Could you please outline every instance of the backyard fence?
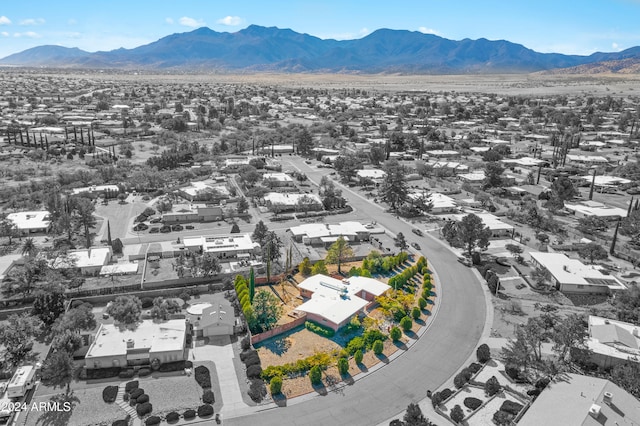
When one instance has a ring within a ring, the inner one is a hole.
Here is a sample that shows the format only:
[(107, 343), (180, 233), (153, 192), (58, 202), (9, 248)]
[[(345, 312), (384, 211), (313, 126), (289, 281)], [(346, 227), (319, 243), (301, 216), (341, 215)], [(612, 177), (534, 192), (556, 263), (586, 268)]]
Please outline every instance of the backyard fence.
[(301, 325), (305, 323), (307, 317), (305, 313), (303, 315), (288, 323), (277, 326), (274, 328), (265, 332), (251, 336), (251, 341), (252, 345), (260, 342), (272, 337), (288, 331)]

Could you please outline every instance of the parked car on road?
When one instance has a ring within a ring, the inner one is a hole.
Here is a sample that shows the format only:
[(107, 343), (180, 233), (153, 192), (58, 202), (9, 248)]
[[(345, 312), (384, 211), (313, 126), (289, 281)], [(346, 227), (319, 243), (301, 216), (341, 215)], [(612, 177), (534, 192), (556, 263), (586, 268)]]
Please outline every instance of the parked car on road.
[(149, 233), (158, 233), (160, 230), (160, 228), (158, 227), (152, 227), (149, 231)]
[(156, 224), (154, 223), (159, 223), (163, 220), (159, 217), (155, 217), (155, 218), (150, 219), (150, 223)]
[(423, 236), (423, 232), (420, 230), (416, 228), (412, 228), (412, 232), (417, 235), (419, 236)]
[(171, 232), (171, 227), (169, 225), (165, 225), (161, 227), (160, 230), (161, 233), (167, 233)]
[(171, 228), (174, 231), (180, 231), (184, 229), (182, 225), (178, 224), (174, 224), (176, 225), (172, 225)]
[(415, 242), (411, 243), (411, 246), (417, 250), (420, 250), (421, 248), (419, 244)]
[(195, 229), (194, 228), (194, 226), (192, 225), (186, 225), (185, 228), (189, 230)]

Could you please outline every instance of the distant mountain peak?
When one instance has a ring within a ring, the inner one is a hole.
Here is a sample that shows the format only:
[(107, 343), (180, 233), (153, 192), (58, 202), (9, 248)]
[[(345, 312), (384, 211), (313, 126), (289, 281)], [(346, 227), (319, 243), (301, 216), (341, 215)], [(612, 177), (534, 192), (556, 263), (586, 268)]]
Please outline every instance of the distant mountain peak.
[[(323, 39), (289, 29), (251, 25), (234, 33), (215, 31), (205, 26), (188, 32), (172, 34), (151, 43), (134, 48), (90, 53), (79, 49), (56, 46), (40, 46), (0, 59), (0, 65), (65, 67), (97, 67), (165, 69), (209, 69), (235, 71), (318, 72), (352, 72), (373, 73), (386, 72), (443, 74), (460, 73), (534, 72), (628, 59), (630, 64), (640, 57), (640, 46), (622, 52), (598, 53), (588, 56), (568, 55), (536, 52), (521, 45), (504, 40), (493, 41), (483, 38), (456, 41), (415, 31), (380, 28), (360, 39), (344, 40)], [(590, 70), (601, 68), (591, 66)]]

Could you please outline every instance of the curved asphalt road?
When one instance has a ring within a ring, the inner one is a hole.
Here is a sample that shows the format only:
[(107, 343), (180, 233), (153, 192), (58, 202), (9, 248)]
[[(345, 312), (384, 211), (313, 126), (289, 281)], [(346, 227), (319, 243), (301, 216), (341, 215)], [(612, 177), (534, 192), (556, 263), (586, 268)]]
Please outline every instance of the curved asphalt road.
[[(428, 331), (424, 334), (405, 352), (391, 363), (364, 377), (351, 386), (346, 386), (335, 392), (298, 401), (285, 408), (272, 408), (249, 416), (225, 419), (225, 424), (232, 425), (376, 425), (405, 410), (408, 404), (423, 399), (428, 389), (435, 390), (456, 373), (472, 353), (481, 337), (487, 312), (482, 289), (476, 277), (470, 269), (458, 263), (454, 254), (431, 236), (418, 238), (411, 233), (411, 225), (396, 219), (345, 187), (343, 194), (355, 208), (370, 212), (373, 219), (393, 233), (401, 232), (420, 243), (423, 253), (437, 273), (436, 292), (444, 291), (436, 300), (439, 310)], [(319, 182), (322, 172), (296, 163), (314, 182)]]

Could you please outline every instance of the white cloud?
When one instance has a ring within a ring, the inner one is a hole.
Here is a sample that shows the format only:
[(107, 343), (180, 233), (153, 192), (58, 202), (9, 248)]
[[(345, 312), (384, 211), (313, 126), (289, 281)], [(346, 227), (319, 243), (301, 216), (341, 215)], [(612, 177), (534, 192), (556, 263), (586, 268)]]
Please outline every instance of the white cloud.
[(0, 16), (0, 25), (9, 25), (13, 22), (10, 19), (3, 15), (4, 16)]
[(165, 17), (165, 22), (168, 24), (174, 24), (174, 20), (172, 18), (168, 17), (166, 19)]
[(8, 37), (11, 35), (7, 32), (1, 32), (0, 35), (2, 35), (4, 37)]
[(185, 26), (194, 28), (203, 26), (206, 24), (201, 20), (197, 20), (193, 18), (187, 17), (181, 17), (178, 22), (182, 25)]
[(77, 24), (77, 21), (75, 19), (71, 18), (70, 19), (69, 18), (67, 22), (69, 25), (73, 25)]
[(365, 27), (363, 27), (363, 28), (359, 30), (358, 34), (362, 37), (366, 36), (371, 33), (371, 32), (372, 31)]
[(39, 38), (42, 36), (41, 35), (35, 32), (31, 31), (26, 31), (28, 32), (17, 32), (13, 34), (13, 37), (18, 38), (23, 38), (21, 37), (28, 38)]
[(430, 28), (424, 27), (425, 26), (420, 26), (418, 29), (418, 31), (425, 34), (429, 34), (436, 35), (440, 36), (441, 34), (438, 30)]
[(32, 26), (41, 25), (45, 23), (45, 20), (41, 18), (27, 18), (29, 19), (25, 19), (21, 20), (19, 24), (23, 26)]
[(612, 45), (612, 49), (616, 51), (620, 51), (623, 49), (617, 44), (619, 43), (613, 42)]
[(238, 26), (242, 24), (243, 23), (243, 19), (237, 16), (227, 16), (225, 17), (217, 20), (216, 22), (219, 24), (229, 26)]

